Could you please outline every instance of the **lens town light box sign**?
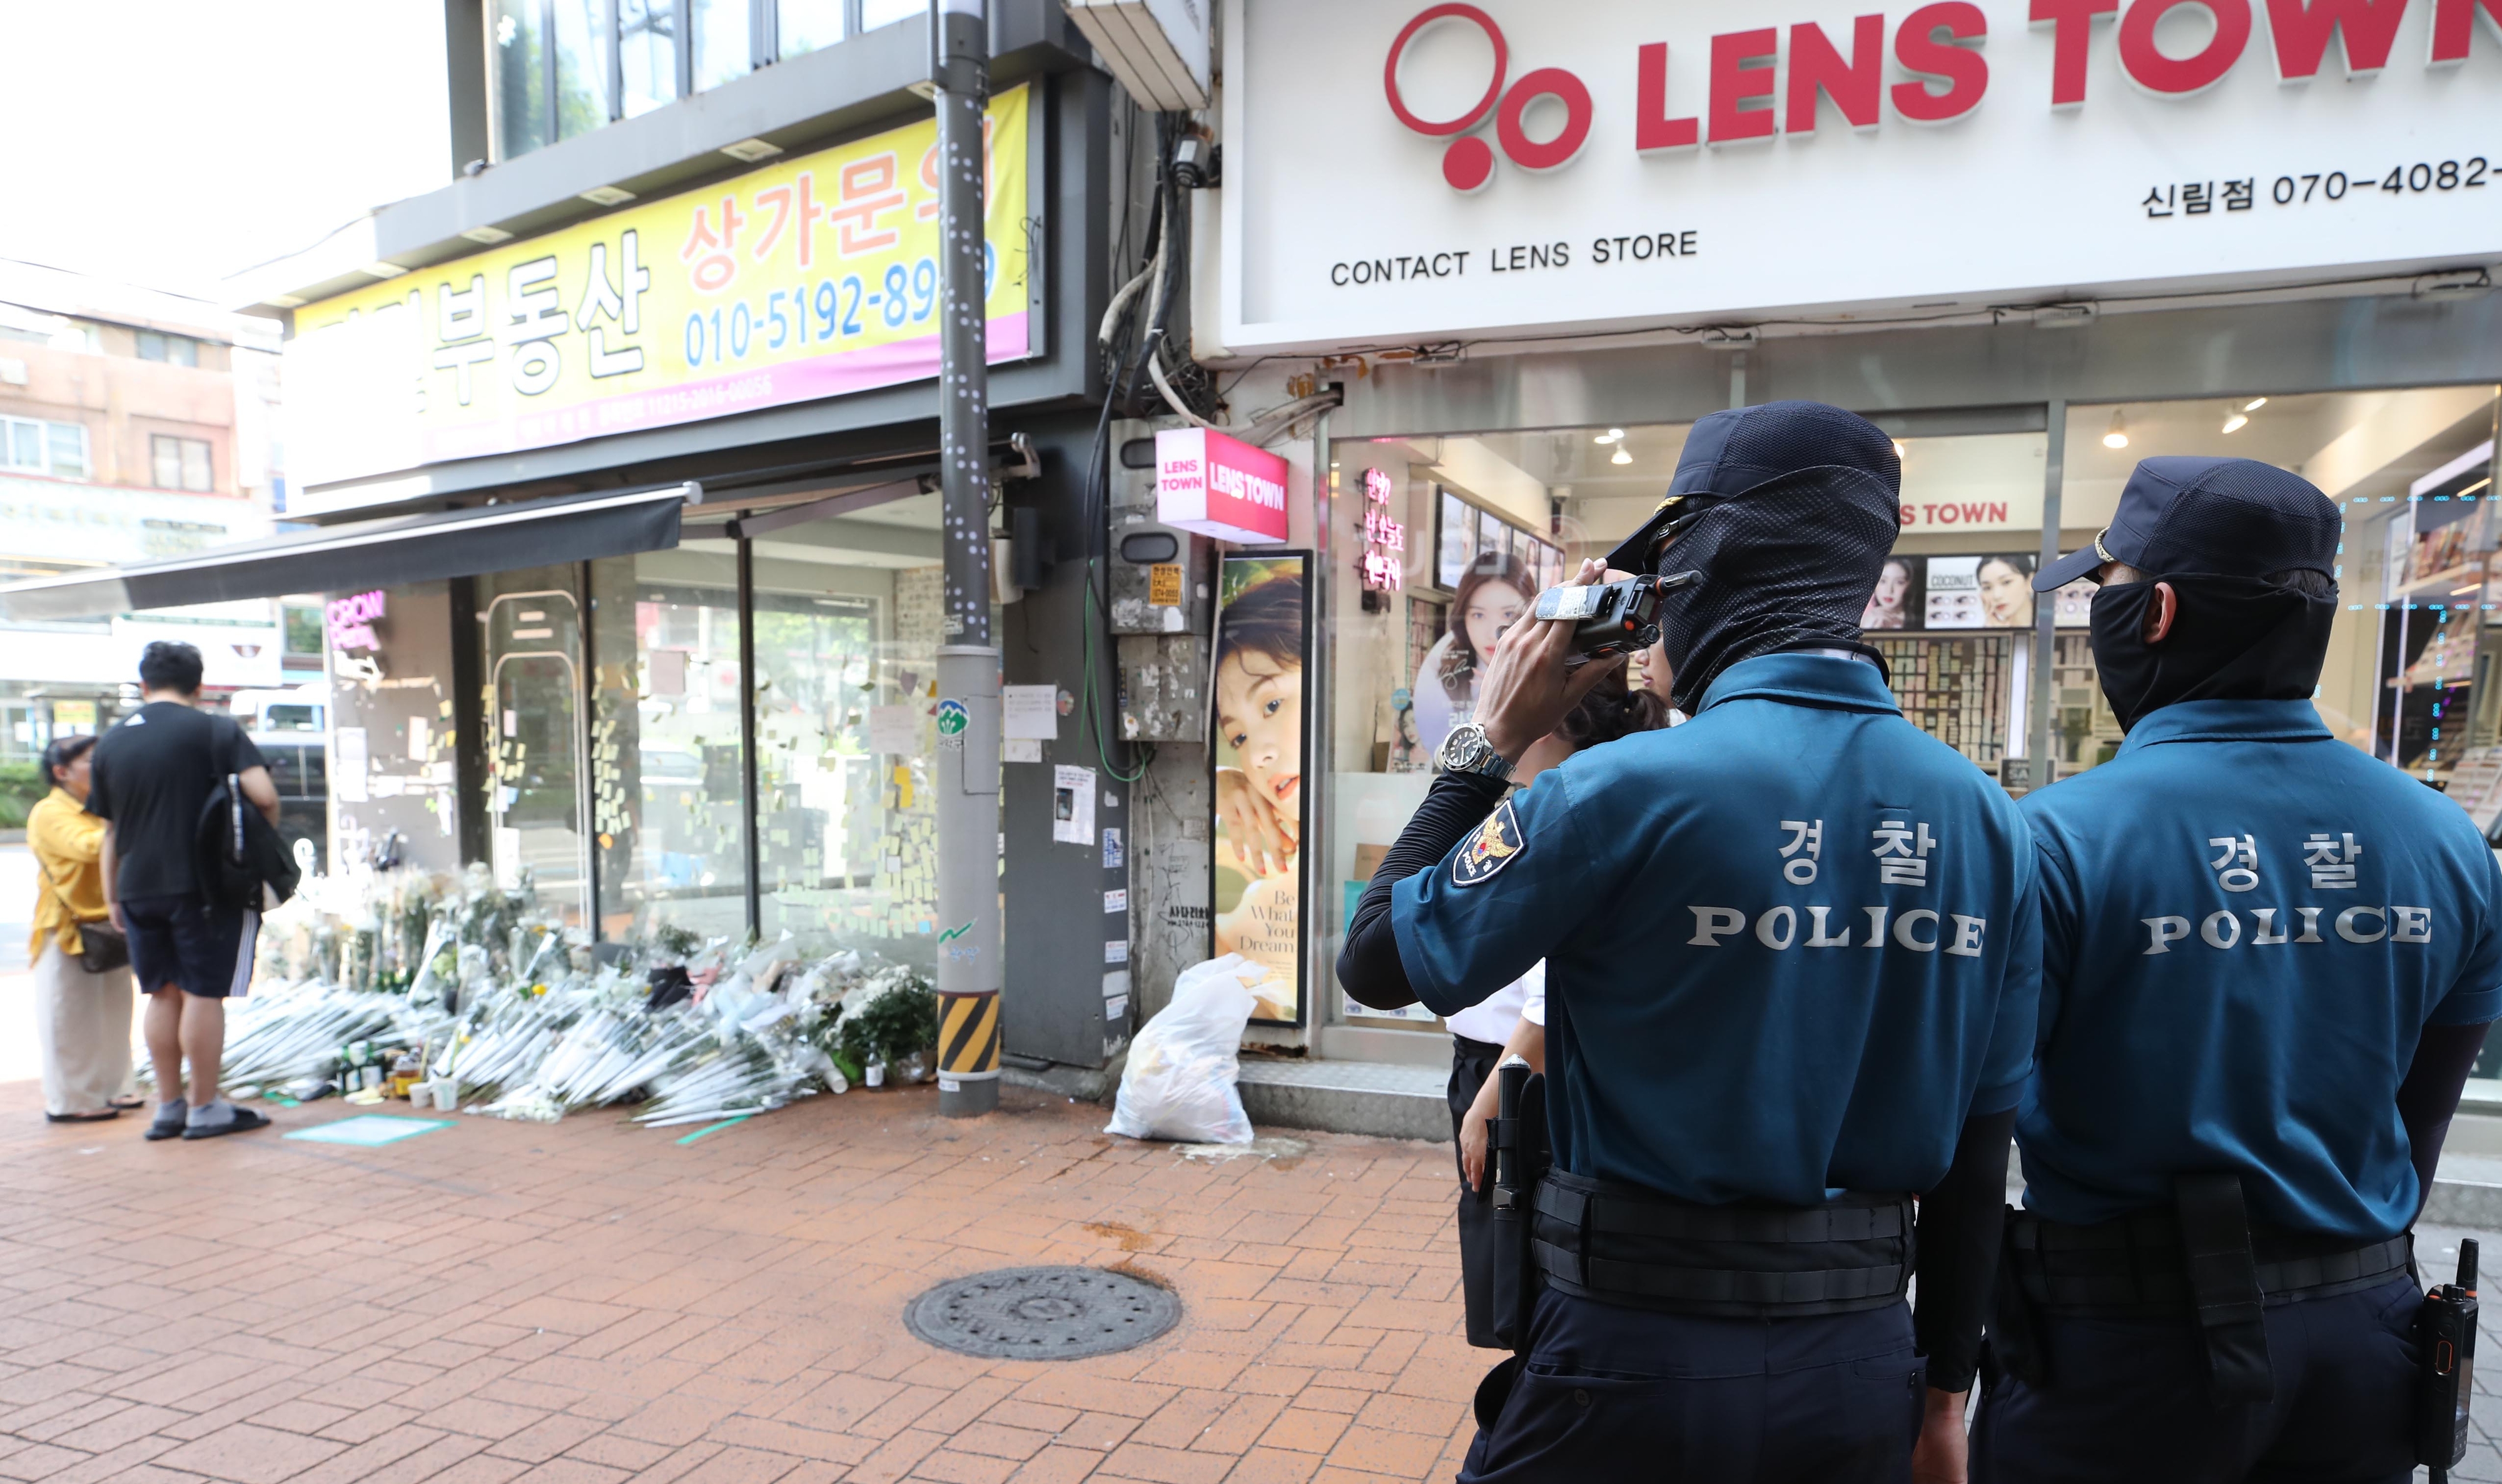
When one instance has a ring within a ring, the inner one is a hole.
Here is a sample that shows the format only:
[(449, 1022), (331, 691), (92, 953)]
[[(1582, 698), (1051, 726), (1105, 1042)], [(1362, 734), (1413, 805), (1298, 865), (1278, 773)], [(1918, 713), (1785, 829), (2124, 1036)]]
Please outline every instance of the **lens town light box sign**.
[(1156, 438), (1158, 522), (1221, 540), (1251, 545), (1275, 545), (1287, 540), (1289, 528), (1285, 502), (1287, 460), (1216, 430), (1192, 427), (1159, 431)]
[[(938, 374), (940, 225), (934, 119), (766, 166), (680, 195), (627, 207), (548, 234), (422, 269), (297, 310), (286, 353), (294, 474), (309, 486), (703, 420), (930, 378)], [(1028, 263), (1031, 89), (1020, 85), (993, 96), (986, 113), (988, 358), (995, 363), (1035, 354), (1040, 327)], [(305, 505), (315, 510), (349, 504), (313, 489)]]
[(1971, 0), (1875, 7), (1858, 0), (1599, 0), (1458, 3), (1227, 0), (1222, 343), (1240, 354), (1808, 313), (1873, 319), (2085, 297), (2121, 284), (2189, 289), (2308, 283), (2485, 264), (2502, 256), (2502, 0)]

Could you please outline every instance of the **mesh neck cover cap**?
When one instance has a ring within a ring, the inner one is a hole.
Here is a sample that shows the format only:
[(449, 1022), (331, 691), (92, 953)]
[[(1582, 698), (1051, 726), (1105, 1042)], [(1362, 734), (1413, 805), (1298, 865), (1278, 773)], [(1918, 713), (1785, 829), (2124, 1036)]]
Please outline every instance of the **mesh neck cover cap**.
[(1899, 531), (1900, 460), (1889, 438), (1866, 419), (1824, 403), (1785, 401), (1711, 414), (1698, 422), (1685, 447), (1669, 499), (1652, 525), (1683, 527), (1656, 558), (1657, 573), (1700, 572), (1700, 580), (1663, 593), (1660, 621), (1665, 654), (1674, 671), (1674, 704), (1690, 714), (1712, 680), (1730, 666), (1753, 656), (1809, 645), (1862, 648), (1859, 622)]

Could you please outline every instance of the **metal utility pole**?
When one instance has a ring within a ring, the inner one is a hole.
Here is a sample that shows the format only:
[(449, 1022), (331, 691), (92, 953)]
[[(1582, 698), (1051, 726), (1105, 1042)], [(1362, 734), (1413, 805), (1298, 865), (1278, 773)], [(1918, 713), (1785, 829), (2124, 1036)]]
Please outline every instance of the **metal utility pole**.
[[(2036, 624), (2029, 664), (2026, 777), (2028, 790), (2046, 788), (2056, 781), (2052, 722), (2054, 712), (2056, 668), (2055, 593), (2037, 594)], [(2039, 571), (2045, 569), (2060, 556), (2067, 403), (2054, 397), (2046, 405), (2046, 434), (2045, 486)]]
[(944, 639), (938, 653), (939, 710), (936, 783), (940, 1112), (951, 1117), (978, 1116), (997, 1107), (1000, 1056), (1001, 927), (999, 901), (1000, 651), (992, 643), (985, 296), (984, 110), (987, 98), (988, 37), (983, 0), (930, 0), (941, 202), (940, 435), (942, 467)]

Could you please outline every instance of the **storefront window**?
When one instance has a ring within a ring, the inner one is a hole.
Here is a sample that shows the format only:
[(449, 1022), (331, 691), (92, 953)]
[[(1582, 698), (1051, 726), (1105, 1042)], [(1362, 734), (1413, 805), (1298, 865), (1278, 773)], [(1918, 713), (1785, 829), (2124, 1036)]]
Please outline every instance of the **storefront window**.
[(578, 703), (582, 646), (577, 566), (508, 571), (480, 579), (479, 605), (483, 628), (486, 721), (490, 741), (489, 855), (496, 879), (510, 889), (529, 882), (542, 903), (573, 925), (587, 926), (581, 795), (583, 743)]
[(606, 937), (644, 936), (665, 923), (707, 936), (739, 937), (747, 927), (739, 612), (736, 545), (725, 539), (689, 539), (675, 550), (593, 562), (592, 807), (596, 824), (600, 931)]
[(742, 611), (741, 543), (697, 525), (674, 549), (569, 566), (494, 574), (478, 580), (491, 788), (487, 809), (490, 864), (508, 888), (527, 883), (565, 919), (609, 939), (643, 938), (664, 925), (710, 937), (793, 934), (813, 954), (850, 946), (934, 970), (936, 897), (934, 762), (942, 573), (939, 498), (932, 494), (771, 529), (744, 544), (750, 607)]
[(606, 30), (607, 0), (552, 0), (555, 50), (558, 138), (572, 138), (601, 127), (610, 119)]
[(844, 0), (776, 0), (779, 54), (787, 59), (833, 45), (844, 38)]
[(1892, 689), (1908, 719), (1996, 776), (2008, 759), (2027, 756), (2036, 600), (2030, 585), (2038, 561), (2046, 487), (2046, 433), (2018, 432), (1900, 438), (1902, 531), (1861, 619), (1866, 639), (1885, 658)]
[(687, 0), (691, 7), (693, 88), (699, 92), (748, 73), (752, 66), (749, 0)]
[[(2502, 527), (2490, 515), (2496, 388), (2482, 385), (2387, 391), (2266, 395), (2075, 407), (2068, 422), (2063, 550), (2079, 546), (2105, 523), (2136, 460), (2157, 455), (2239, 455), (2289, 468), (2321, 489), (2347, 515), (2338, 579), (2341, 604), (2315, 705), (2337, 735), (2451, 793), (2489, 832), (2502, 806), (2502, 792), (2487, 782), (2502, 771), (2502, 698), (2490, 673), (2502, 649), (2502, 569), (2494, 561)], [(2079, 645), (2060, 658), (2059, 745), (2081, 719), (2092, 719), (2087, 755), (2111, 756), (2120, 735), (2093, 679), (2089, 651)], [(2092, 591), (2086, 587), (2061, 612), (2081, 639)]]
[(633, 118), (673, 101), (677, 94), (678, 17), (674, 7), (684, 0), (617, 0), (620, 68), (624, 84), (620, 103), (620, 117)]
[(547, 87), (550, 38), (541, 0), (494, 0), (489, 18), (498, 158), (512, 158), (553, 143), (555, 136)]
[(488, 18), (495, 108), (497, 158), (508, 159), (600, 127), (609, 120), (606, 7), (602, 0), (493, 0)]
[[(2502, 532), (2489, 511), (2495, 388), (2470, 388), (2071, 407), (2068, 411), (2058, 548), (2075, 551), (2108, 523), (2137, 460), (2152, 455), (2241, 455), (2282, 465), (2316, 483), (2348, 515), (2340, 613), (2316, 703), (2333, 731), (2451, 792), (2488, 830), (2502, 823)], [(1435, 748), (1474, 710), (1476, 675), (1493, 635), (1581, 556), (1603, 555), (1649, 514), (1673, 475), (1688, 427), (1668, 425), (1339, 442), (1332, 455), (1333, 529), (1355, 533), (1334, 560), (1323, 616), (1329, 666), (1327, 890), (1318, 896), (1325, 955), (1335, 953), (1353, 903), (1425, 793)], [(1905, 716), (1994, 775), (2031, 748), (2036, 602), (2030, 584), (2043, 545), (2046, 431), (1904, 436), (1901, 535), (1862, 616), (1864, 638), (1884, 656)], [(2097, 680), (2087, 631), (2094, 585), (2081, 582), (2053, 595), (2054, 634), (2046, 676), (2050, 751), (2061, 778), (2111, 759), (2123, 735)], [(1327, 1008), (1355, 1026), (1433, 1021), (1420, 1009), (1393, 1017), (1336, 998)], [(1400, 523), (1396, 581), (1365, 557), (1382, 555), (1381, 520)]]
[[(1452, 727), (1470, 720), (1493, 639), (1585, 556), (1603, 556), (1654, 509), (1684, 445), (1685, 425), (1339, 443), (1334, 454), (1335, 528), (1363, 537), (1334, 564), (1322, 623), (1330, 656), (1331, 722), (1326, 741), (1329, 886), (1323, 896), (1325, 957), (1335, 955), (1354, 902), (1428, 789), (1433, 754)], [(1358, 1026), (1437, 1025), (1429, 1011), (1380, 1012), (1346, 1001), (1330, 986), (1322, 1011)], [(1381, 566), (1364, 567), (1367, 555), (1393, 558), (1395, 583)], [(1398, 525), (1396, 545), (1379, 537), (1384, 520)]]
[(937, 650), (941, 633), (938, 496), (924, 496), (784, 528), (754, 540), (760, 928), (767, 940), (789, 929), (812, 952), (853, 946), (934, 968), (936, 911), (934, 762)]

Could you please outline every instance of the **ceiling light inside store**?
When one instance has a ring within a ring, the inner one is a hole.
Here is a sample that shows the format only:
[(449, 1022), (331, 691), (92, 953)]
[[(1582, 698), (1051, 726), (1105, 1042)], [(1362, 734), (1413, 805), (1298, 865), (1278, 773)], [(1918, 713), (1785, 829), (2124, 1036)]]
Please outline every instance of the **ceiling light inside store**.
[(2482, 583), (2473, 583), (2451, 590), (2450, 595), (2456, 596), (2477, 592), (2482, 587)]
[(2269, 399), (2265, 396), (2260, 396), (2250, 400), (2244, 405), (2242, 410), (2246, 413), (2253, 412), (2264, 406)]
[(2246, 415), (2240, 412), (2233, 412), (2228, 414), (2221, 425), (2221, 432), (2225, 434), (2233, 433), (2248, 423), (2249, 420)]
[(2111, 422), (2110, 426), (2102, 441), (2107, 448), (2117, 450), (2125, 449), (2129, 444), (2129, 438), (2125, 431), (2121, 415), (2115, 412)]
[(1904, 440), (1896, 439), (1891, 442), (1898, 458), (1908, 456), (1908, 448)]
[(1619, 446), (1609, 460), (1612, 464), (1623, 465), (1631, 464), (1634, 460), (1628, 450)]

